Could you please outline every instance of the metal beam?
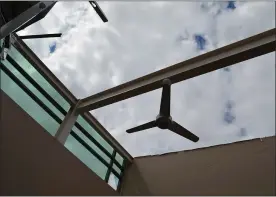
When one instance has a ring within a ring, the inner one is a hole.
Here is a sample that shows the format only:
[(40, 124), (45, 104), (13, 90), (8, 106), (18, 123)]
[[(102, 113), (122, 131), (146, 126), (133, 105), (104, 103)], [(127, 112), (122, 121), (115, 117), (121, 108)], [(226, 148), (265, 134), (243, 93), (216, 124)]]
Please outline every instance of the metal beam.
[(9, 35), (15, 31), (19, 28), (37, 15), (44, 11), (46, 9), (56, 3), (53, 1), (44, 1), (38, 3), (33, 6), (16, 17), (12, 20), (7, 23), (0, 28), (0, 39), (1, 39)]
[(275, 51), (276, 47), (276, 28), (272, 29), (256, 35), (237, 42), (215, 50), (199, 56), (190, 59), (142, 77), (136, 79), (99, 93), (80, 100), (80, 104), (78, 108), (79, 112), (84, 112), (99, 108), (117, 102), (149, 92), (159, 88), (161, 88), (161, 81), (166, 78), (168, 78), (174, 83), (189, 79), (206, 73), (232, 65), (250, 59)]
[(96, 1), (89, 1), (89, 2), (92, 6), (96, 12), (105, 24), (105, 22), (108, 22), (108, 19), (107, 18), (100, 7)]
[(113, 164), (115, 159), (116, 153), (116, 152), (117, 151), (113, 150), (112, 156), (109, 164), (107, 172), (106, 171), (105, 181), (108, 183), (112, 169), (113, 169)]
[(84, 112), (83, 117), (87, 122), (91, 122), (93, 126), (94, 129), (99, 132), (99, 133), (105, 140), (109, 142), (112, 147), (121, 155), (131, 163), (133, 159), (133, 158), (127, 150), (125, 150), (125, 149), (102, 125), (90, 112)]
[(77, 107), (79, 103), (79, 101), (75, 104), (77, 105), (71, 106), (71, 107), (66, 115), (57, 132), (56, 133), (55, 137), (60, 143), (65, 144), (66, 140), (68, 137), (74, 125), (75, 124), (79, 114), (77, 112)]
[(54, 34), (44, 34), (32, 35), (18, 36), (22, 39), (35, 39), (44, 38), (48, 38), (61, 37), (62, 34), (60, 33), (56, 33)]

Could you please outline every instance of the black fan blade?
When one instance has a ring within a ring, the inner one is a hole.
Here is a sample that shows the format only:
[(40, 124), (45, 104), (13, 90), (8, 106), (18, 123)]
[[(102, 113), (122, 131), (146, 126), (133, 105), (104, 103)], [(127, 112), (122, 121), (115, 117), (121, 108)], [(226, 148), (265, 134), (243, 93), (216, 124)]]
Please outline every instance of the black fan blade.
[(127, 133), (132, 133), (137, 132), (143, 130), (144, 130), (155, 127), (156, 125), (155, 121), (151, 121), (151, 122), (146, 123), (130, 129), (126, 130)]
[(55, 34), (46, 34), (32, 35), (18, 36), (22, 39), (35, 39), (44, 38), (48, 38), (61, 37), (62, 34), (61, 33), (57, 33)]
[(170, 124), (168, 129), (177, 134), (194, 142), (197, 142), (199, 139), (199, 137), (198, 137), (183, 127), (177, 123), (173, 121), (171, 124)]
[(160, 115), (167, 116), (167, 117), (170, 116), (170, 104), (171, 88), (171, 83), (169, 79), (165, 79), (163, 82), (163, 86), (162, 93), (160, 109)]

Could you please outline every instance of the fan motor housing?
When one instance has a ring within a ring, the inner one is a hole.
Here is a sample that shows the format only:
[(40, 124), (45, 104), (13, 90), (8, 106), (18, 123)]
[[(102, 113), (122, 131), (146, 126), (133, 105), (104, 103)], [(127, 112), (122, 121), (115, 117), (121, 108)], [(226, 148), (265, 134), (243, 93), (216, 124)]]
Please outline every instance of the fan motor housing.
[(172, 120), (171, 116), (164, 116), (159, 114), (156, 118), (156, 123), (157, 127), (159, 127), (161, 129), (167, 129), (169, 125), (170, 123), (171, 125)]

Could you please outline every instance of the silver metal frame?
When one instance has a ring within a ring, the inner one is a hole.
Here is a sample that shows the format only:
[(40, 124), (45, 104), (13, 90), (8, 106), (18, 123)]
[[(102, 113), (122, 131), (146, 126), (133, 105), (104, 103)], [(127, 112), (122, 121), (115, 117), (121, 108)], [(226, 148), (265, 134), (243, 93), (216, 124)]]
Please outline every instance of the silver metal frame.
[(12, 20), (5, 24), (0, 28), (0, 39), (1, 39), (9, 35), (27, 22), (40, 13), (46, 9), (51, 6), (56, 2), (52, 1), (43, 1), (36, 4), (27, 10), (16, 17)]
[(79, 103), (79, 101), (75, 104), (77, 105), (72, 106), (67, 113), (63, 121), (59, 127), (58, 131), (56, 133), (55, 137), (60, 143), (65, 144), (66, 140), (68, 137), (74, 125), (75, 124), (79, 114), (77, 111), (77, 107)]
[(175, 83), (194, 77), (225, 67), (247, 60), (272, 52), (276, 50), (276, 28), (272, 29), (256, 35), (237, 42), (185, 61), (179, 63), (158, 71), (123, 84), (88, 97), (80, 100), (80, 104), (78, 108), (80, 112), (85, 112), (118, 102), (139, 95), (161, 88), (161, 81), (166, 78), (168, 78), (174, 83)]

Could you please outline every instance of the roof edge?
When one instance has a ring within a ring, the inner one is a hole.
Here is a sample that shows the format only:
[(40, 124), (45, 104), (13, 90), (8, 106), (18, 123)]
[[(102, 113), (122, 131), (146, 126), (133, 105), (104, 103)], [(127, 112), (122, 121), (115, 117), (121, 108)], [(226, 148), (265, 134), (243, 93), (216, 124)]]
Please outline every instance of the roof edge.
[(171, 152), (160, 154), (153, 155), (149, 155), (134, 157), (134, 159), (140, 159), (148, 157), (152, 157), (165, 156), (172, 154), (176, 154), (184, 152), (188, 152), (201, 150), (206, 149), (218, 147), (225, 146), (229, 146), (234, 144), (238, 144), (250, 142), (260, 140), (258, 141), (263, 141), (263, 140), (272, 138), (276, 138), (276, 136), (274, 135), (272, 136), (268, 136), (260, 138), (255, 138), (239, 141), (232, 142), (228, 143), (215, 145), (211, 146), (202, 147), (193, 149), (183, 150)]

